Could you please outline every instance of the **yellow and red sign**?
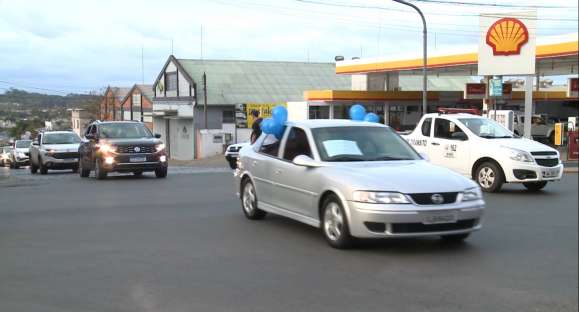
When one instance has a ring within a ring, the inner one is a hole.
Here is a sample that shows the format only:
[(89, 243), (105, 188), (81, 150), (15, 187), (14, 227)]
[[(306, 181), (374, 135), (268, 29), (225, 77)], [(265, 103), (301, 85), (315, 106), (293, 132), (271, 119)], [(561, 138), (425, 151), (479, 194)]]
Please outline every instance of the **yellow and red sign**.
[(505, 56), (512, 55), (520, 55), (522, 46), (526, 44), (529, 40), (529, 33), (525, 24), (517, 18), (507, 17), (498, 20), (491, 25), (487, 31), (486, 36), (486, 43), (493, 49), (493, 55), (501, 55)]

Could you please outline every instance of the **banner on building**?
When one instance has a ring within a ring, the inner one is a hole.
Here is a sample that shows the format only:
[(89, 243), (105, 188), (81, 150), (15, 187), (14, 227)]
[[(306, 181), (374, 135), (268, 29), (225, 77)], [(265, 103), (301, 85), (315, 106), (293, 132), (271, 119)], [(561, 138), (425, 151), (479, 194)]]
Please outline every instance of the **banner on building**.
[(286, 106), (286, 103), (279, 102), (281, 103), (248, 103), (240, 104), (236, 105), (236, 109), (235, 116), (236, 124), (238, 128), (251, 128), (254, 122), (254, 118), (251, 112), (255, 110), (259, 112), (261, 118), (267, 118), (271, 117), (271, 112), (274, 107), (280, 105)]

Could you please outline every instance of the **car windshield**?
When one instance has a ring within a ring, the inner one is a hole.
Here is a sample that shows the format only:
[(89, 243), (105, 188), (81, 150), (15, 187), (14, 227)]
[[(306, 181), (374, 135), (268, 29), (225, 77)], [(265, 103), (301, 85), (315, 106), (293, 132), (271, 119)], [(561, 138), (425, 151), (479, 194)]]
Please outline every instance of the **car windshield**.
[(353, 127), (338, 127), (316, 128), (312, 129), (313, 137), (322, 161), (334, 162), (345, 161), (378, 161), (401, 160), (413, 160), (420, 159), (420, 156), (399, 136), (389, 128), (384, 127), (357, 126)]
[(484, 118), (464, 118), (458, 120), (461, 122), (472, 132), (476, 135), (482, 138), (492, 139), (505, 138), (514, 138), (513, 134), (508, 130), (495, 121), (490, 119)]
[(18, 148), (29, 148), (32, 143), (32, 141), (30, 140), (21, 140), (23, 141), (18, 141), (15, 143), (15, 147)]
[(151, 133), (143, 124), (137, 123), (112, 123), (108, 124), (104, 124), (100, 125), (100, 136), (103, 138), (148, 138), (153, 137)]
[(79, 136), (74, 133), (52, 133), (50, 134), (45, 134), (43, 137), (43, 143), (46, 144), (73, 144), (81, 142)]

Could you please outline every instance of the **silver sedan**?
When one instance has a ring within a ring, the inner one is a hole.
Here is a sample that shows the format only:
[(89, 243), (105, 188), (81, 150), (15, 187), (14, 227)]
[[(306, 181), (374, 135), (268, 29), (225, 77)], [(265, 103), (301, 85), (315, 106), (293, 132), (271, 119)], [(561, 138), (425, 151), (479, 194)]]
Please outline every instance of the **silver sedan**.
[(321, 229), (328, 243), (335, 248), (345, 248), (351, 246), (355, 238), (411, 237), (436, 235), (450, 241), (462, 241), (473, 231), (480, 229), (485, 204), (479, 187), (471, 180), (444, 168), (430, 164), (388, 126), (373, 123), (343, 120), (309, 120), (288, 123), (280, 141), (272, 135), (263, 134), (254, 144), (243, 147), (239, 153), (238, 167), (235, 172), (237, 193), (241, 200), (242, 209), (246, 217), (253, 220), (264, 218), (268, 212), (288, 217)]

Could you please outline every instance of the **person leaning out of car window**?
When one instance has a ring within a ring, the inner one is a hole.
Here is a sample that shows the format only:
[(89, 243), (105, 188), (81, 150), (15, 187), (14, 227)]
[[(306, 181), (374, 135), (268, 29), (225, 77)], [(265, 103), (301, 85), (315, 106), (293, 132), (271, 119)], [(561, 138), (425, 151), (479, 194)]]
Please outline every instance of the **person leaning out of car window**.
[(252, 144), (258, 139), (262, 132), (261, 129), (261, 123), (263, 119), (259, 117), (260, 113), (258, 110), (252, 110), (251, 113), (254, 119), (252, 126), (252, 131), (250, 139), (251, 144)]

